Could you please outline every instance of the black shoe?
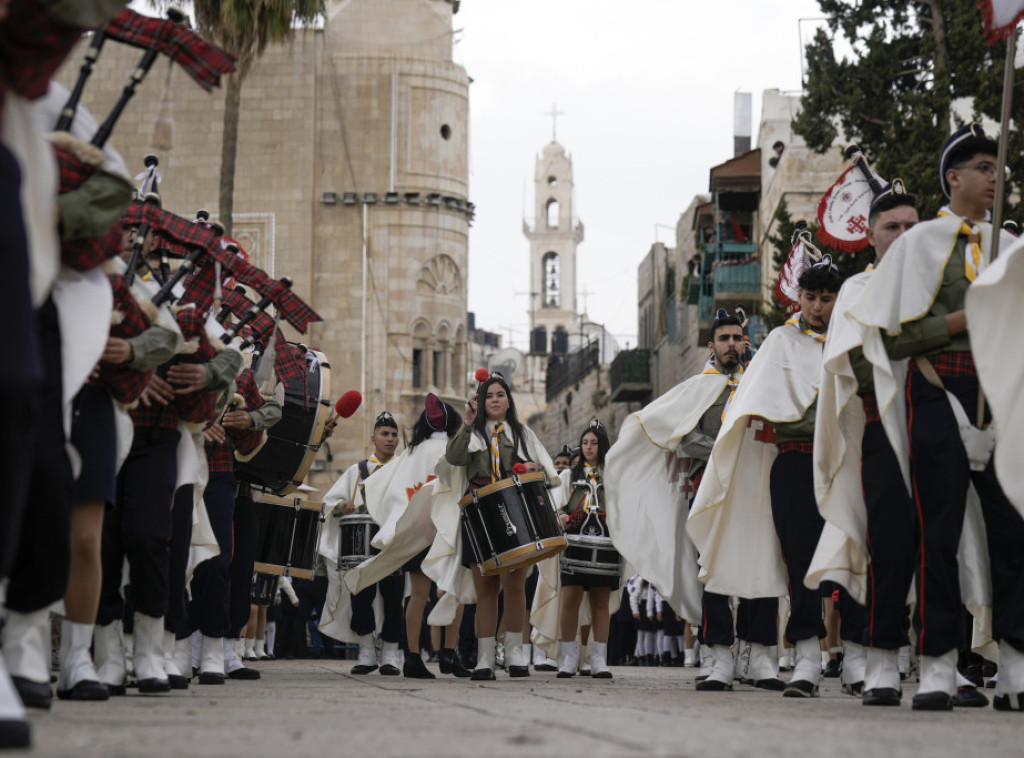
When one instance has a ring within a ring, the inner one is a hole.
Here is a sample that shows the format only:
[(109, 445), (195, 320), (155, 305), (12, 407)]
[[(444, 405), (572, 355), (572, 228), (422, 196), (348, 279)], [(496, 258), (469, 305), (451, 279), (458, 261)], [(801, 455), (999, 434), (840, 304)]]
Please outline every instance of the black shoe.
[(973, 686), (959, 686), (953, 698), (953, 706), (957, 708), (982, 708), (989, 706), (989, 700), (980, 690)]
[(593, 679), (609, 679), (613, 678), (612, 672), (608, 670), (604, 670), (606, 671), (599, 672), (591, 675)]
[(354, 666), (350, 673), (356, 675), (366, 675), (374, 671), (378, 668), (376, 664), (361, 664)]
[(106, 685), (101, 682), (94, 680), (84, 680), (77, 683), (69, 689), (57, 691), (57, 697), (62, 700), (89, 701), (105, 701), (109, 699), (110, 693)]
[(819, 696), (819, 687), (806, 680), (795, 680), (789, 682), (782, 693), (784, 697), (790, 697), (813, 698)]
[(187, 690), (189, 685), (189, 680), (182, 675), (176, 675), (168, 674), (168, 680), (172, 690)]
[(261, 673), (254, 669), (243, 667), (242, 667), (226, 673), (228, 678), (238, 680), (259, 680), (261, 677)]
[(454, 649), (442, 649), (438, 657), (440, 673), (453, 675), (458, 678), (469, 678), (473, 672), (464, 665)]
[(509, 676), (515, 678), (530, 677), (529, 666), (514, 666), (510, 665), (507, 667)]
[(270, 661), (277, 660), (273, 654), (265, 653), (258, 659), (261, 661)]
[(758, 680), (753, 682), (753, 687), (773, 691), (783, 691), (786, 687), (786, 683), (777, 677)]
[(865, 690), (862, 697), (862, 704), (866, 706), (899, 706), (901, 702), (901, 691), (895, 688), (873, 688), (875, 689)]
[(838, 678), (841, 673), (841, 661), (837, 658), (829, 660), (823, 670), (822, 676), (826, 678)]
[(578, 673), (582, 677), (590, 677), (591, 675), (591, 669), (587, 668), (582, 668), (584, 669), (580, 669)]
[(575, 676), (574, 672), (567, 671), (563, 671), (559, 670), (556, 678), (571, 678)]
[(534, 671), (546, 672), (550, 672), (557, 671), (557, 666), (552, 664), (546, 663), (540, 664), (534, 664)]
[(996, 686), (996, 680), (994, 679), (988, 679), (985, 683), (985, 688), (988, 689), (994, 689)]
[(492, 681), (497, 680), (493, 670), (489, 668), (485, 668), (483, 669), (474, 669), (471, 673), (471, 681)]
[(708, 679), (708, 675), (700, 675), (700, 674), (695, 677), (695, 682), (700, 682)]
[(975, 686), (979, 688), (984, 686), (983, 665), (978, 663), (966, 666), (962, 672), (963, 676)]
[(864, 685), (863, 681), (851, 683), (843, 682), (841, 688), (843, 693), (851, 696), (860, 697), (863, 695)]
[(17, 676), (11, 676), (11, 680), (14, 685), (23, 704), (27, 708), (32, 708), (48, 710), (52, 707), (53, 692), (49, 682), (38, 682)]
[(6, 719), (0, 719), (0, 749), (12, 749), (29, 748), (31, 745), (31, 732), (29, 724), (27, 720)]
[(111, 697), (125, 696), (127, 688), (126, 682), (124, 680), (118, 685), (113, 685), (104, 683)]
[(698, 691), (710, 691), (714, 692), (733, 691), (733, 687), (731, 683), (726, 683), (711, 678), (707, 678), (696, 683), (695, 688)]
[(150, 678), (139, 680), (138, 685), (139, 694), (163, 694), (171, 691), (171, 685), (168, 679)]
[(385, 676), (398, 676), (402, 673), (397, 666), (390, 664), (384, 664), (380, 666), (379, 673)]
[(436, 679), (435, 675), (427, 669), (425, 664), (419, 653), (410, 652), (405, 655), (402, 672), (405, 678), (424, 679)]
[(201, 685), (221, 685), (225, 684), (226, 677), (225, 674), (218, 672), (200, 672), (198, 676), (198, 683)]
[(1024, 711), (1024, 693), (1017, 693), (1013, 694), (995, 695), (993, 702), (993, 706), (995, 710), (1004, 711)]
[(661, 658), (660, 662), (661, 666), (666, 667), (672, 666), (673, 659), (670, 652), (666, 651), (661, 654)]
[(931, 711), (947, 711), (953, 709), (953, 697), (943, 692), (929, 692), (925, 693), (919, 693), (914, 696), (912, 703), (912, 710)]

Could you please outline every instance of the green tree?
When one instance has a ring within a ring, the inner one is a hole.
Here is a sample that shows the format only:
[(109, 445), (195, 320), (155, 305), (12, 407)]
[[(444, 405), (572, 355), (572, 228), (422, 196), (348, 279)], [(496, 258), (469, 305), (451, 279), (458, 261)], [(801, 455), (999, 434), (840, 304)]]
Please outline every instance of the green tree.
[(219, 198), (219, 219), (228, 235), (232, 234), (233, 200), (242, 86), (253, 65), (271, 43), (289, 42), (293, 40), (296, 26), (311, 23), (324, 12), (324, 0), (194, 0), (193, 5), (198, 31), (206, 38), (222, 47), (236, 57), (236, 72), (226, 78)]
[[(807, 73), (799, 116), (794, 121), (794, 130), (820, 153), (845, 147), (838, 136), (859, 144), (880, 174), (886, 178), (901, 177), (921, 201), (922, 217), (931, 217), (945, 201), (938, 182), (937, 161), (941, 147), (953, 129), (963, 124), (962, 112), (976, 119), (982, 114), (999, 121), (1005, 44), (990, 46), (983, 41), (981, 15), (976, 3), (959, 0), (818, 0), (827, 22), (806, 49)], [(1020, 177), (1013, 177), (1007, 188), (1004, 218), (1021, 218)], [(1024, 137), (1019, 130), (1010, 130), (1009, 156), (1022, 155)], [(1013, 112), (1016, 124), (1024, 119), (1024, 98), (1017, 96)], [(849, 53), (841, 57), (836, 56), (836, 46)]]

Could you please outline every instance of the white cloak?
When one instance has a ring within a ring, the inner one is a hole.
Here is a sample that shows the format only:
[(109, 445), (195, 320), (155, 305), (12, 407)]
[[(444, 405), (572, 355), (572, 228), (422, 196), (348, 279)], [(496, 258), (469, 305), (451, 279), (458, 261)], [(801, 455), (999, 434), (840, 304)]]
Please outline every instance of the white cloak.
[(824, 344), (793, 325), (784, 325), (773, 330), (752, 360), (730, 404), (687, 522), (687, 531), (699, 551), (700, 577), (709, 592), (746, 598), (775, 597), (788, 594), (788, 578), (772, 516), (769, 486), (771, 468), (777, 454), (775, 444), (757, 440), (762, 420), (772, 423), (800, 421), (816, 398)]
[(609, 529), (615, 546), (636, 571), (651, 582), (681, 616), (696, 624), (700, 621), (702, 589), (698, 579), (696, 550), (685, 530), (689, 505), (685, 490), (688, 484), (688, 459), (677, 450), (681, 439), (695, 428), (703, 415), (727, 387), (729, 377), (717, 371), (704, 372), (691, 377), (625, 420), (606, 460), (604, 474)]

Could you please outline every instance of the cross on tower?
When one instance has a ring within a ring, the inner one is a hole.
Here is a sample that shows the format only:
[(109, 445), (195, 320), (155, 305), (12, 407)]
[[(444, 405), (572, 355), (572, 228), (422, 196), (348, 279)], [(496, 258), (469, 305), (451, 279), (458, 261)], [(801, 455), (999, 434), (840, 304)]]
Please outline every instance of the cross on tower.
[(559, 115), (565, 115), (564, 112), (557, 111), (557, 107), (554, 102), (552, 106), (552, 111), (548, 112), (544, 114), (552, 117), (552, 141), (556, 141), (556, 120)]
[(578, 292), (578, 296), (582, 299), (583, 305), (581, 313), (583, 314), (587, 314), (587, 297), (591, 294), (595, 294), (588, 291), (585, 287)]

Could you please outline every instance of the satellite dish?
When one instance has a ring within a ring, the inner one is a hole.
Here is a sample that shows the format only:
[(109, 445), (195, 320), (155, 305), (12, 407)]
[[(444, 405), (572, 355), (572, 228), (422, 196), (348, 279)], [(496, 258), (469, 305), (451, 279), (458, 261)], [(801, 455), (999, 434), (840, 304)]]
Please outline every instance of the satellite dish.
[(489, 371), (496, 371), (504, 376), (511, 384), (514, 378), (523, 365), (525, 360), (524, 354), (519, 350), (515, 348), (505, 348), (492, 355), (489, 359), (488, 364)]

